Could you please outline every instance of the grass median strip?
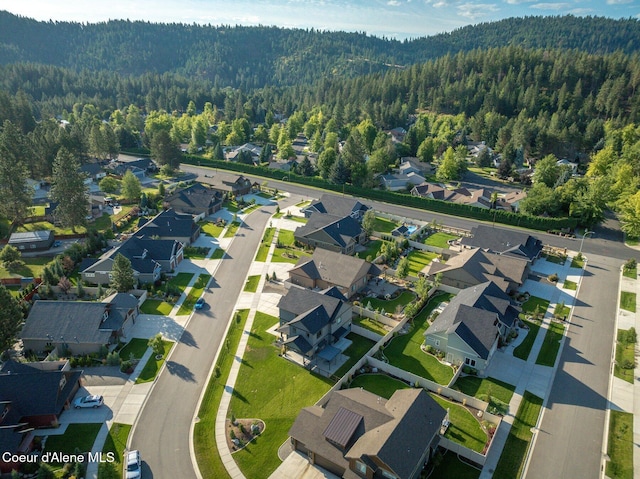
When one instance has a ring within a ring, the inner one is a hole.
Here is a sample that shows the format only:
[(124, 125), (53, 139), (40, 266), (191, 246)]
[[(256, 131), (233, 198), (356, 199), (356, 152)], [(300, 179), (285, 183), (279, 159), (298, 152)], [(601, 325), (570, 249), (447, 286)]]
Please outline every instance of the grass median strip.
[(633, 479), (634, 475), (633, 458), (633, 414), (625, 412), (611, 410), (608, 446), (608, 453), (610, 460), (606, 464), (606, 476), (612, 479)]
[(261, 276), (257, 275), (253, 275), (255, 276), (250, 276), (248, 277), (244, 287), (243, 291), (255, 293), (257, 290)]
[(552, 367), (554, 366), (560, 347), (565, 327), (563, 323), (551, 322), (547, 331), (540, 351), (536, 360), (536, 364)]
[(522, 359), (526, 361), (528, 358), (531, 351), (540, 328), (538, 324), (532, 321), (524, 320), (525, 324), (529, 327), (528, 331), (524, 329), (520, 329), (520, 334), (527, 334), (521, 344), (516, 347), (513, 352), (514, 357)]
[(632, 312), (636, 312), (636, 293), (627, 292), (622, 290), (620, 300), (620, 305), (621, 309)]
[(167, 340), (163, 340), (162, 342), (164, 349), (163, 355), (157, 356), (153, 354), (149, 357), (140, 374), (136, 380), (136, 384), (144, 383), (153, 381), (160, 370), (174, 343), (174, 342)]
[(196, 300), (202, 295), (204, 290), (211, 279), (211, 275), (207, 274), (200, 274), (197, 279), (184, 301), (181, 305), (177, 314), (180, 315), (185, 315), (190, 314), (194, 307)]
[(271, 227), (266, 229), (260, 244), (258, 251), (256, 255), (255, 261), (262, 262), (266, 262), (268, 254), (269, 249), (272, 242), (275, 231), (275, 228)]
[(113, 423), (108, 433), (102, 450), (103, 454), (113, 453), (114, 462), (108, 462), (100, 463), (98, 475), (100, 479), (109, 478), (120, 477), (122, 460), (129, 434), (132, 426), (127, 424)]

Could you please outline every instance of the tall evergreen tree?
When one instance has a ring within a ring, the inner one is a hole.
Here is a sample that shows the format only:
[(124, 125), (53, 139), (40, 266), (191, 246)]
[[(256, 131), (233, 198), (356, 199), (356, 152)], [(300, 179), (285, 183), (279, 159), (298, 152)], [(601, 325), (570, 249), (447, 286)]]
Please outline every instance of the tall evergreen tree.
[(20, 330), (23, 318), (23, 314), (18, 302), (4, 286), (0, 284), (0, 303), (2, 306), (0, 309), (0, 351), (4, 351), (12, 346)]
[(24, 138), (16, 126), (8, 120), (4, 122), (2, 131), (0, 133), (0, 213), (16, 224), (21, 224), (27, 216), (32, 201), (33, 189), (27, 184), (28, 173), (23, 156), (28, 151)]
[(51, 190), (51, 198), (58, 203), (55, 214), (64, 227), (71, 227), (74, 232), (76, 227), (84, 225), (89, 209), (88, 187), (84, 184), (85, 176), (80, 170), (80, 163), (66, 148), (62, 147), (59, 151), (54, 162), (52, 183)]
[(127, 292), (134, 288), (136, 282), (132, 266), (130, 260), (121, 254), (117, 254), (114, 260), (111, 273), (111, 279), (110, 286), (118, 292)]

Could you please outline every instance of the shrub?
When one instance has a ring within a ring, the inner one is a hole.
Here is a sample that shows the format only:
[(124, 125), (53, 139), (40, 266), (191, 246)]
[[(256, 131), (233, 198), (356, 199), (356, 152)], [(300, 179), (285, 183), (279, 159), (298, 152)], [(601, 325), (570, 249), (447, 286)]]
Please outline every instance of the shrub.
[(131, 362), (127, 360), (128, 361), (122, 361), (121, 365), (120, 363), (120, 368), (121, 372), (126, 373), (128, 373), (132, 368), (132, 364)]
[(546, 278), (550, 281), (553, 282), (557, 282), (559, 278), (557, 274), (558, 273), (552, 273)]
[(119, 356), (119, 354), (114, 351), (115, 352), (108, 353), (106, 357), (106, 364), (110, 366), (115, 366), (119, 365), (121, 360)]
[(637, 266), (637, 262), (635, 258), (631, 258), (625, 262), (624, 267), (625, 270), (631, 270), (636, 268)]

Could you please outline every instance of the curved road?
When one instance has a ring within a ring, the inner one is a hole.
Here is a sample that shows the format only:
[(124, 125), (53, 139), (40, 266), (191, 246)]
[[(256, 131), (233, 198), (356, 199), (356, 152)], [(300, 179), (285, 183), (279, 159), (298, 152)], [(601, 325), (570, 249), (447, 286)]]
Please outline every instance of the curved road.
[(130, 440), (131, 447), (140, 450), (143, 461), (143, 478), (196, 478), (189, 449), (190, 428), (201, 392), (205, 385), (215, 356), (235, 307), (236, 301), (244, 286), (246, 274), (252, 261), (266, 225), (275, 210), (275, 205), (259, 209), (247, 216), (244, 224), (238, 231), (205, 294), (206, 308), (194, 313), (148, 397), (134, 426)]

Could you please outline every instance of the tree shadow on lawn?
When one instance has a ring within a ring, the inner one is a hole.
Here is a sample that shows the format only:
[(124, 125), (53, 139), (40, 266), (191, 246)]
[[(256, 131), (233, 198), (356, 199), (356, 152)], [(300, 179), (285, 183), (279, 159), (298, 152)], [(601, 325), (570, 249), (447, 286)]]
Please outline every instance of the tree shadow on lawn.
[(235, 360), (240, 362), (242, 366), (245, 366), (249, 368), (254, 369), (254, 367), (245, 359), (236, 355), (234, 358)]
[(249, 404), (249, 402), (246, 397), (239, 392), (238, 391), (238, 390), (234, 388), (231, 393), (233, 397), (234, 397), (247, 404)]

